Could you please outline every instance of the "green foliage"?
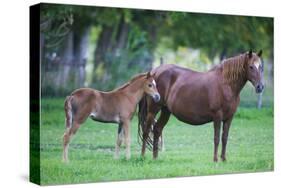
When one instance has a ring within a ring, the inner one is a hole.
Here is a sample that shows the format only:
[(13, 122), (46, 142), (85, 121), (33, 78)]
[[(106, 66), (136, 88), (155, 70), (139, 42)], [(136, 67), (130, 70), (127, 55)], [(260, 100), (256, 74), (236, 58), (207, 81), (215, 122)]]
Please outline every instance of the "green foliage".
[[(129, 30), (125, 46), (121, 49), (109, 49), (105, 55), (104, 62), (95, 67), (95, 80), (92, 84), (94, 88), (102, 90), (111, 90), (117, 87), (126, 82), (135, 75), (146, 71), (151, 67), (146, 63), (152, 55), (151, 52), (151, 47), (148, 42), (149, 38), (147, 31), (145, 31), (136, 24), (129, 24)], [(115, 40), (117, 31), (112, 35), (112, 40), (111, 40), (113, 44), (119, 42)]]
[[(112, 89), (127, 81), (131, 77), (135, 74), (144, 72), (158, 64), (153, 60), (159, 61), (160, 57), (164, 56), (168, 53), (172, 53), (177, 61), (172, 62), (164, 61), (166, 63), (175, 63), (187, 66), (196, 70), (208, 70), (211, 64), (217, 63), (217, 59), (228, 57), (244, 52), (250, 49), (256, 50), (263, 49), (263, 56), (267, 59), (272, 59), (273, 55), (273, 18), (209, 14), (176, 12), (128, 9), (100, 7), (48, 4), (43, 4), (41, 7), (40, 24), (41, 32), (45, 39), (42, 57), (42, 68), (49, 66), (52, 54), (57, 54), (57, 64), (63, 64), (70, 55), (65, 54), (69, 46), (73, 45), (73, 56), (69, 62), (75, 64), (75, 60), (79, 58), (79, 45), (77, 40), (86, 28), (92, 28), (89, 36), (90, 46), (86, 51), (89, 55), (86, 67), (86, 86), (92, 86), (99, 89), (105, 90)], [(66, 83), (60, 83), (61, 89), (58, 87), (51, 88), (55, 81), (51, 81), (56, 79), (50, 79), (50, 83), (45, 86), (43, 83), (44, 90), (48, 94), (56, 93), (62, 95), (68, 92), (63, 85), (74, 85), (68, 81)], [(180, 49), (191, 49), (200, 50), (199, 59), (194, 59), (190, 62), (182, 63), (185, 59), (180, 57), (186, 57), (180, 52)], [(70, 45), (66, 39), (71, 31), (73, 34), (73, 41)], [(61, 75), (63, 71), (54, 67), (55, 71), (54, 74)], [(102, 34), (107, 28), (109, 33), (102, 39)], [(95, 53), (97, 49), (100, 49), (97, 54)], [(79, 87), (75, 85), (71, 88)]]
[(259, 50), (260, 49), (265, 49), (267, 57), (272, 49), (273, 29), (273, 18), (267, 18), (243, 16), (234, 16), (226, 15), (189, 13), (173, 12), (169, 12), (167, 15), (167, 25), (171, 26), (163, 29), (163, 35), (169, 35), (173, 40), (174, 47), (181, 46), (188, 46), (192, 48), (199, 48), (204, 51), (212, 58), (216, 55), (226, 51), (226, 56), (233, 55), (238, 52), (243, 52), (249, 49)]
[(44, 4), (39, 8), (41, 8), (40, 15), (40, 30), (43, 35), (44, 33), (44, 39), (46, 44), (45, 47), (47, 49), (59, 49), (68, 33), (71, 31), (74, 19), (73, 16), (74, 12), (73, 11), (73, 7), (71, 6), (62, 5), (48, 4)]
[[(106, 84), (102, 83), (100, 83), (104, 85), (99, 85), (99, 83), (96, 83), (95, 86), (103, 90), (111, 90), (127, 82), (135, 75), (139, 73), (139, 71), (143, 68), (138, 65), (133, 65), (129, 68), (128, 69), (129, 64), (134, 57), (134, 53), (130, 53), (126, 50), (125, 50), (123, 51), (122, 51), (121, 55), (117, 57), (113, 57), (114, 58), (111, 61), (111, 65), (107, 69), (103, 71), (102, 75), (108, 75), (107, 79), (108, 81)], [(107, 58), (113, 58), (109, 57)]]
[(43, 185), (50, 184), (77, 183), (88, 182), (156, 178), (186, 176), (210, 175), (217, 174), (268, 171), (272, 171), (274, 167), (273, 148), (273, 118), (272, 109), (266, 108), (261, 111), (250, 108), (239, 108), (231, 126), (227, 151), (227, 162), (212, 163), (213, 147), (213, 127), (210, 123), (203, 126), (191, 126), (179, 121), (172, 117), (165, 128), (164, 132), (166, 151), (160, 152), (157, 160), (152, 160), (152, 153), (148, 150), (144, 159), (140, 158), (140, 152), (141, 148), (137, 141), (137, 120), (135, 117), (132, 122), (132, 146), (131, 144), (132, 158), (126, 162), (124, 152), (124, 147), (121, 148), (121, 160), (113, 160), (114, 149), (117, 131), (115, 124), (107, 124), (95, 122), (91, 120), (87, 120), (78, 131), (70, 145), (70, 163), (65, 165), (62, 161), (62, 136), (64, 132), (64, 122), (63, 99), (43, 99), (41, 103), (42, 107), (41, 126), (41, 180)]

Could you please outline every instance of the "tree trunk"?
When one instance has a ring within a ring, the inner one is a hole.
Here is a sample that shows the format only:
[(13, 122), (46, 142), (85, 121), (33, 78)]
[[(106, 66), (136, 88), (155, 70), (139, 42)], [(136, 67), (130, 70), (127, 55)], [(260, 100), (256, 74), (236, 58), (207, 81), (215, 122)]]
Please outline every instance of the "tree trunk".
[(69, 83), (71, 74), (71, 67), (73, 66), (74, 48), (73, 50), (74, 44), (74, 34), (72, 30), (67, 36), (65, 43), (63, 52), (62, 53), (60, 63), (60, 67), (61, 73), (58, 73), (59, 77), (59, 80), (56, 82), (60, 85), (57, 86), (62, 88), (60, 89), (67, 90), (67, 87), (69, 87)]
[(274, 57), (273, 53), (273, 49), (270, 53), (269, 59), (267, 64), (268, 68), (268, 75), (269, 79), (268, 77), (268, 82), (273, 85), (274, 79), (273, 81), (274, 75), (274, 66), (273, 57), (274, 59), (273, 55)]
[(263, 92), (259, 94), (258, 95), (257, 104), (257, 108), (260, 109), (262, 108), (262, 100)]
[[(154, 55), (153, 53), (156, 46), (156, 42), (157, 38), (156, 33), (157, 35), (157, 30), (155, 25), (149, 25), (148, 27), (144, 29), (147, 32), (148, 36), (147, 41), (148, 39), (149, 46), (141, 47), (142, 49), (143, 47), (143, 51), (141, 55), (142, 56), (138, 56), (131, 61), (128, 65), (128, 68), (130, 68), (134, 66), (134, 65), (138, 65), (142, 67), (144, 71), (148, 71), (152, 69), (152, 65), (154, 60)], [(140, 49), (135, 49), (138, 50)]]
[(105, 59), (106, 54), (107, 52), (111, 47), (111, 39), (113, 32), (113, 27), (109, 26), (103, 26), (102, 30), (98, 38), (97, 45), (97, 46), (94, 53), (94, 67), (97, 68), (100, 64), (104, 64), (106, 60)]
[(118, 29), (117, 34), (115, 38), (115, 46), (114, 44), (112, 51), (113, 49), (114, 56), (120, 56), (121, 51), (126, 47), (128, 39), (129, 27), (128, 23), (125, 22), (124, 15), (122, 15), (120, 21), (118, 25)]
[(101, 83), (101, 84), (108, 81), (108, 80), (111, 76), (111, 72), (107, 72), (110, 71), (110, 67), (114, 61), (122, 55), (124, 51), (123, 51), (126, 47), (128, 39), (129, 29), (129, 25), (125, 21), (124, 16), (122, 15), (119, 21), (119, 23), (113, 26), (103, 26), (102, 30), (98, 39), (97, 46), (94, 53), (94, 72), (92, 80), (93, 84), (95, 82)]
[(74, 67), (76, 71), (75, 72), (75, 85), (77, 88), (84, 87), (84, 86), (86, 75), (85, 76), (86, 72), (85, 69), (87, 61), (88, 56), (87, 51), (88, 53), (89, 37), (90, 31), (90, 27), (88, 27), (79, 32), (75, 33), (74, 52)]
[(225, 59), (227, 54), (227, 50), (225, 46), (220, 54), (220, 62)]

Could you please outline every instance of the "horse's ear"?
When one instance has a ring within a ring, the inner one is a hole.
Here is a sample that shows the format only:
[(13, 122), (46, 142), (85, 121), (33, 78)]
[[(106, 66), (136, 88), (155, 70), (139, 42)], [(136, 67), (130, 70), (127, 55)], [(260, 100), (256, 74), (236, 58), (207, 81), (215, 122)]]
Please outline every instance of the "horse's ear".
[(250, 59), (252, 56), (252, 50), (249, 50), (248, 55)]
[(260, 50), (257, 55), (260, 57), (262, 56), (262, 50)]
[(146, 78), (150, 78), (151, 76), (150, 72), (151, 71), (147, 72), (147, 74)]

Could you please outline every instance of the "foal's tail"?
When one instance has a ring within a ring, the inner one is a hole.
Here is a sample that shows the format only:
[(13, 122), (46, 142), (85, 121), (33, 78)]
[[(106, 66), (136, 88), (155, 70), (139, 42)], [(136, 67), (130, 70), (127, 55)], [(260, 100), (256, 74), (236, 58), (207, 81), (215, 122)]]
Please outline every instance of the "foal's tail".
[[(143, 141), (144, 141), (143, 134), (143, 133), (146, 129), (146, 121), (148, 113), (147, 110), (147, 97), (149, 97), (145, 95), (140, 101), (138, 105), (139, 109), (138, 107), (138, 141), (140, 145)], [(149, 134), (151, 130), (149, 130), (148, 137), (145, 141), (146, 143), (147, 148), (151, 150), (152, 148), (153, 141)], [(141, 139), (141, 143), (140, 142)]]
[(64, 106), (65, 110), (65, 125), (67, 129), (71, 128), (72, 126), (73, 117), (72, 108), (72, 102), (73, 96), (67, 96), (65, 102)]

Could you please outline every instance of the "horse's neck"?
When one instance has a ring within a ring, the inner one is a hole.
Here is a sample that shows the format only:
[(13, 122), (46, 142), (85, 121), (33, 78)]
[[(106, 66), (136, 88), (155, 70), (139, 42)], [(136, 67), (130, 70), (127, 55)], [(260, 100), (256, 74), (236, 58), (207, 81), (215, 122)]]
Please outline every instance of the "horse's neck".
[(232, 90), (236, 96), (240, 96), (239, 95), (241, 91), (244, 87), (247, 81), (248, 80), (239, 80), (237, 84), (232, 84), (230, 85), (232, 89)]
[(244, 87), (247, 81), (247, 79), (242, 75), (237, 77), (239, 78), (238, 79), (229, 81), (227, 79), (225, 83), (229, 85), (231, 87), (232, 91), (235, 96), (239, 96), (239, 95), (241, 91)]
[(131, 83), (130, 84), (129, 86), (123, 89), (124, 94), (130, 99), (130, 101), (136, 104), (140, 101), (144, 94), (144, 91), (142, 85), (143, 87), (143, 79), (138, 79)]

